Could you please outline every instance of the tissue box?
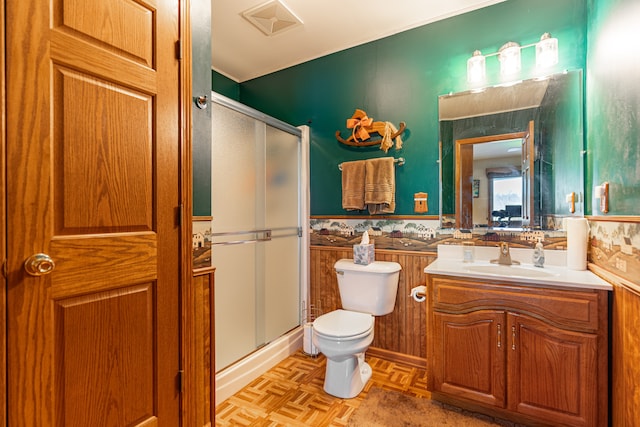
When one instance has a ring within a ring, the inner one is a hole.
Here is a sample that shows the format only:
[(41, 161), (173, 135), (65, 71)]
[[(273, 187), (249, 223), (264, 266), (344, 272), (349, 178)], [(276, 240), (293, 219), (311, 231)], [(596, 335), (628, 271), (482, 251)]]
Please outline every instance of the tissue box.
[(355, 264), (367, 265), (373, 262), (375, 258), (374, 249), (374, 243), (368, 244), (359, 244), (353, 245), (353, 256)]

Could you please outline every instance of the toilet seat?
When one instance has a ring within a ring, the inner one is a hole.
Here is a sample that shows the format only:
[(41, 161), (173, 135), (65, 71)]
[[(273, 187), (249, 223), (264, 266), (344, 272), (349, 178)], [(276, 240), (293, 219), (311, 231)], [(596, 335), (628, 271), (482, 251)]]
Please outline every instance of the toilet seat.
[(370, 314), (339, 309), (318, 317), (313, 323), (314, 332), (322, 336), (346, 339), (352, 339), (369, 333), (374, 325), (374, 317)]

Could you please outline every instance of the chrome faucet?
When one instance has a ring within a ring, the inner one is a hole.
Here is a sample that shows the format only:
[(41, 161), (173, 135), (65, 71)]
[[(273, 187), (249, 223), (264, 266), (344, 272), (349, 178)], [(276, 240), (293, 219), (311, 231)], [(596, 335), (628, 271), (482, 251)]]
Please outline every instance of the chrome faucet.
[(494, 259), (489, 262), (496, 263), (502, 265), (517, 265), (521, 263), (519, 261), (513, 260), (511, 258), (509, 246), (507, 242), (500, 242), (500, 246), (499, 257), (498, 259)]

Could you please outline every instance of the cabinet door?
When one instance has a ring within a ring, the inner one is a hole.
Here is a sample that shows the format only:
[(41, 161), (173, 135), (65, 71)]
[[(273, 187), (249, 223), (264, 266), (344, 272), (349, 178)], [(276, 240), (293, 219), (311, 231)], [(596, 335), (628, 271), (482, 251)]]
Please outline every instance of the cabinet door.
[(505, 407), (505, 338), (506, 316), (504, 311), (494, 311), (486, 310), (463, 314), (447, 314), (438, 312), (434, 313), (433, 348), (433, 391), (441, 392), (498, 407)]
[(593, 334), (566, 331), (525, 315), (509, 313), (508, 318), (508, 390), (508, 409), (544, 420), (553, 424), (564, 424), (578, 426), (597, 426), (598, 376), (597, 351), (597, 336)]

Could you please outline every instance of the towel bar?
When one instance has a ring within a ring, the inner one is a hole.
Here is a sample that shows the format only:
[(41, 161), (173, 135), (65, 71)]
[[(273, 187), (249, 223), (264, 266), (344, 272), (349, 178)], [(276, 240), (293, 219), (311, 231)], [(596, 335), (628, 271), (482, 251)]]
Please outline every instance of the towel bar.
[[(401, 157), (394, 159), (394, 164), (396, 164), (399, 166), (400, 166), (404, 165), (405, 161), (405, 158)], [(342, 164), (339, 164), (338, 167), (339, 170), (342, 170)]]

